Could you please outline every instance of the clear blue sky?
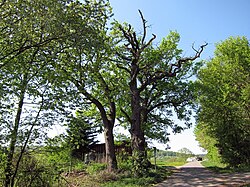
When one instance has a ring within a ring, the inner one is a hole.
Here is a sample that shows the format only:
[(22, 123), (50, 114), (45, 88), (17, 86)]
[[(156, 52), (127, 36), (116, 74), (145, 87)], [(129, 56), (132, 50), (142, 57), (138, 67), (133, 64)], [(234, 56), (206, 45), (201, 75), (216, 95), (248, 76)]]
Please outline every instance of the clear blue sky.
[[(215, 48), (215, 44), (226, 39), (231, 36), (246, 36), (250, 41), (250, 0), (153, 0), (110, 0), (111, 5), (113, 8), (114, 17), (113, 18), (121, 22), (128, 22), (138, 31), (142, 31), (140, 17), (138, 11), (139, 8), (150, 26), (148, 33), (153, 33), (157, 35), (157, 41), (159, 41), (168, 34), (170, 30), (175, 30), (180, 34), (181, 38), (179, 47), (183, 49), (184, 51), (183, 55), (189, 56), (193, 54), (192, 45), (194, 42), (197, 47), (205, 42), (209, 44), (200, 58), (204, 59), (208, 59), (213, 56), (213, 53)], [(172, 150), (176, 151), (185, 146), (195, 153), (201, 153), (201, 149), (198, 148), (198, 144), (195, 140), (193, 133), (193, 127), (180, 135), (170, 137), (170, 145)], [(164, 148), (163, 144), (158, 147)]]
[(204, 43), (204, 41), (210, 44), (204, 52), (202, 57), (204, 58), (213, 57), (214, 44), (223, 40), (224, 40), (230, 36), (246, 36), (250, 38), (250, 0), (153, 0), (110, 0), (111, 5), (113, 8), (114, 18), (121, 22), (128, 22), (139, 31), (141, 30), (141, 22), (138, 10), (139, 8), (143, 13), (144, 17), (150, 26), (149, 32), (156, 34), (158, 42), (169, 33), (170, 30), (175, 30), (180, 34), (181, 38), (180, 47), (184, 50), (186, 55), (191, 55), (193, 51), (192, 51), (191, 47), (194, 42), (198, 46)]

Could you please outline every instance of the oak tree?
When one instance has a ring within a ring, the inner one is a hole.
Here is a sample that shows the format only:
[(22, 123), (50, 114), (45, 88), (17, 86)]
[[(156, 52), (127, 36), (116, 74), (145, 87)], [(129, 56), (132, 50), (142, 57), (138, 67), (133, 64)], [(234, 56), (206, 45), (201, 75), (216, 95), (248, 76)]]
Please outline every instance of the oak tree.
[(171, 115), (171, 107), (175, 109), (179, 118), (188, 121), (188, 117), (189, 111), (184, 107), (190, 103), (190, 92), (189, 85), (187, 78), (194, 67), (192, 62), (199, 58), (206, 44), (201, 46), (199, 50), (195, 50), (195, 55), (192, 57), (181, 57), (181, 51), (176, 47), (179, 40), (179, 35), (173, 31), (167, 37), (162, 40), (159, 46), (152, 45), (157, 35), (153, 35), (148, 41), (146, 21), (139, 10), (142, 22), (142, 34), (137, 34), (130, 24), (125, 25), (116, 24), (116, 33), (120, 38), (117, 49), (117, 67), (124, 71), (126, 80), (123, 82), (128, 84), (127, 95), (127, 99), (128, 106), (123, 105), (122, 111), (127, 120), (130, 124), (130, 131), (131, 135), (134, 160), (134, 166), (135, 174), (140, 176), (147, 172), (148, 164), (145, 148), (146, 147), (145, 132), (149, 136), (156, 138), (152, 133), (157, 133), (163, 141), (166, 134), (166, 130), (168, 126), (172, 126), (175, 131), (179, 132), (182, 128), (177, 125), (173, 125), (173, 123), (169, 118)]

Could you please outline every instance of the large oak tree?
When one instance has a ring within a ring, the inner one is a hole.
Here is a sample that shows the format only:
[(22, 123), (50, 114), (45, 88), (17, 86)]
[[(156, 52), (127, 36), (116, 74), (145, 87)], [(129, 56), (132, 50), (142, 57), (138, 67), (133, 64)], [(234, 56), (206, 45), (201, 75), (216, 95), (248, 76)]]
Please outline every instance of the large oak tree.
[(174, 124), (170, 119), (173, 108), (176, 111), (179, 118), (188, 121), (189, 116), (189, 112), (185, 106), (191, 104), (192, 94), (190, 84), (188, 77), (192, 76), (192, 72), (195, 68), (193, 61), (199, 58), (206, 44), (201, 46), (199, 50), (195, 50), (195, 55), (192, 57), (181, 57), (181, 50), (176, 47), (179, 40), (179, 35), (172, 31), (167, 37), (162, 40), (158, 46), (153, 45), (156, 35), (147, 40), (147, 28), (146, 21), (139, 10), (142, 22), (142, 33), (140, 34), (135, 32), (131, 25), (127, 24), (123, 25), (117, 24), (116, 34), (120, 36), (120, 42), (117, 48), (117, 66), (125, 72), (124, 77), (126, 79), (123, 84), (127, 84), (127, 95), (123, 98), (127, 99), (126, 105), (123, 105), (122, 112), (127, 120), (130, 124), (130, 131), (131, 135), (134, 160), (134, 171), (136, 175), (140, 176), (147, 172), (148, 165), (146, 152), (145, 150), (146, 146), (145, 135), (152, 138), (166, 141), (167, 131), (166, 129), (170, 126), (177, 132), (184, 128)]

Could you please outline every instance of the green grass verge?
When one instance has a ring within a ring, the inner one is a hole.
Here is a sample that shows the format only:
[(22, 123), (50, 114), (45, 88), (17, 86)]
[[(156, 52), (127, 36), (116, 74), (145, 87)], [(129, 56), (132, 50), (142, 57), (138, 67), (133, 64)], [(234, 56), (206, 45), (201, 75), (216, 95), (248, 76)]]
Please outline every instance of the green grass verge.
[(158, 166), (156, 170), (152, 169), (151, 168), (149, 174), (147, 177), (137, 178), (129, 176), (125, 176), (120, 178), (116, 181), (110, 181), (100, 186), (105, 187), (147, 187), (160, 182), (164, 180), (169, 176), (170, 176), (172, 172), (166, 167), (160, 167)]
[(230, 167), (227, 165), (219, 162), (215, 162), (207, 160), (205, 161), (204, 162), (203, 160), (202, 165), (205, 167), (213, 171), (220, 173), (227, 173), (244, 172), (250, 172), (250, 166), (243, 167), (239, 168), (234, 168)]

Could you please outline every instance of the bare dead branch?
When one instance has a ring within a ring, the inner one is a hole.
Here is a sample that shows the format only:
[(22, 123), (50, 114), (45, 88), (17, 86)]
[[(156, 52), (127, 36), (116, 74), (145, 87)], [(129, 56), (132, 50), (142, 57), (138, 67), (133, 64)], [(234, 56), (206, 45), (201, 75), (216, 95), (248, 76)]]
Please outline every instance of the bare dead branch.
[(139, 49), (139, 43), (137, 39), (136, 34), (137, 33), (133, 32), (133, 36), (135, 43), (136, 49)]
[[(153, 36), (146, 44), (145, 41), (147, 32), (146, 31), (146, 21), (143, 16), (142, 12), (139, 10), (140, 15), (142, 20), (143, 27), (143, 31), (142, 40), (140, 43), (138, 40), (135, 32), (132, 33), (131, 29), (132, 29), (131, 25), (129, 25), (129, 27), (127, 30), (127, 32), (120, 24), (119, 28), (122, 32), (124, 37), (125, 37), (128, 42), (129, 43), (125, 45), (130, 52), (132, 53), (134, 58), (137, 59), (138, 59), (142, 51), (150, 45), (156, 37), (157, 36), (153, 34)], [(127, 47), (130, 46), (131, 46), (131, 48)]]
[(171, 64), (168, 72), (160, 71), (154, 73), (154, 75), (150, 76), (147, 81), (143, 83), (139, 89), (139, 92), (143, 91), (145, 88), (153, 82), (160, 80), (166, 77), (175, 77), (177, 73), (179, 73), (181, 70), (181, 66), (189, 61), (193, 61), (198, 58), (199, 58), (204, 49), (208, 44), (206, 43), (203, 45), (201, 45), (199, 50), (194, 50), (198, 52), (196, 52), (195, 56), (191, 57), (182, 58), (177, 61), (176, 64)]
[(152, 34), (153, 37), (144, 45), (143, 46), (140, 50), (141, 51), (142, 51), (151, 44), (156, 37), (156, 35), (154, 34)]
[(146, 21), (143, 16), (142, 12), (139, 10), (138, 10), (141, 17), (141, 18), (143, 25), (143, 32), (142, 43), (141, 41), (142, 45), (143, 45), (145, 41), (146, 35), (147, 34), (146, 31)]
[(199, 51), (194, 48), (194, 42), (192, 45), (192, 48), (197, 54), (198, 52)]
[[(204, 49), (208, 44), (208, 43), (203, 44), (205, 45), (201, 45), (199, 50), (195, 50), (196, 52), (196, 54), (192, 57), (188, 57), (179, 59), (176, 64), (172, 64), (171, 63), (170, 68), (168, 72), (169, 76), (175, 76), (176, 74), (176, 73), (180, 72), (180, 67), (181, 69), (182, 64), (187, 63), (189, 61), (193, 61), (200, 57), (200, 56)], [(177, 68), (174, 68), (175, 67)]]

